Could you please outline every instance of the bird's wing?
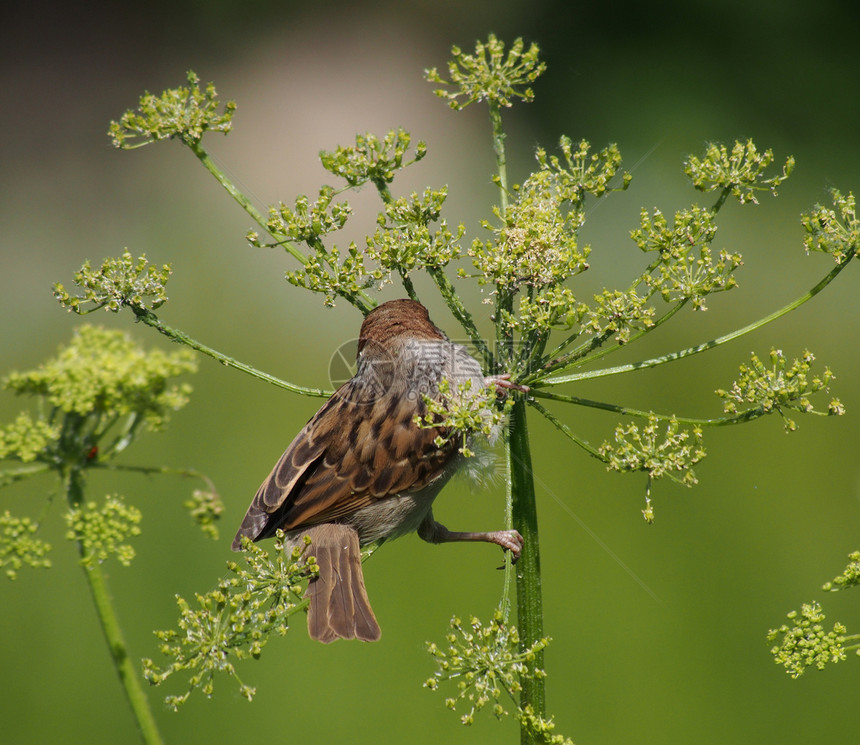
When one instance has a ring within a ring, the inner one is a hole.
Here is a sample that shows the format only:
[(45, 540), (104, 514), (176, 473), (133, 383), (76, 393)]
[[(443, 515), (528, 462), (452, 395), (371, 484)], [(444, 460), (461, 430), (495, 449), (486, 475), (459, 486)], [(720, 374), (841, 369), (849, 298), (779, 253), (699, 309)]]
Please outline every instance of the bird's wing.
[(308, 423), (286, 450), (258, 491), (233, 542), (234, 550), (240, 548), (242, 535), (256, 540), (274, 535), (277, 528), (286, 531), (335, 520), (379, 499), (400, 493), (419, 489), (440, 476), (456, 450), (452, 447), (438, 448), (434, 442), (440, 430), (419, 428), (414, 422), (415, 416), (425, 414), (424, 400), (419, 396), (390, 391), (383, 395), (367, 396), (352, 380), (343, 385)]

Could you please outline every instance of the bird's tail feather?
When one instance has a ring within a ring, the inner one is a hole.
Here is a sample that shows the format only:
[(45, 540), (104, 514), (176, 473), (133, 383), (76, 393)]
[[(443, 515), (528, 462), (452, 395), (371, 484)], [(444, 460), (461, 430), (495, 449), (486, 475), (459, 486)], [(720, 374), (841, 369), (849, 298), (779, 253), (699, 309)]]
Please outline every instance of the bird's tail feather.
[(339, 638), (378, 641), (382, 635), (367, 596), (360, 558), (359, 540), (356, 531), (349, 526), (328, 523), (310, 527), (306, 533), (312, 539), (307, 554), (315, 557), (319, 568), (319, 575), (309, 583), (306, 596), (309, 600), (308, 621), (308, 631), (311, 638), (324, 643), (329, 643)]

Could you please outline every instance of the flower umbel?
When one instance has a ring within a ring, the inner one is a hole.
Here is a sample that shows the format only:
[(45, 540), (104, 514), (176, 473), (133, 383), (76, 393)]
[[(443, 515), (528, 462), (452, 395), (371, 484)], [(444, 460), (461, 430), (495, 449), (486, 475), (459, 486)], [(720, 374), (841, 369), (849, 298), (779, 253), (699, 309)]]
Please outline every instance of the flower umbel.
[(356, 136), (355, 146), (339, 146), (333, 151), (320, 151), (320, 159), (324, 168), (332, 174), (344, 179), (350, 187), (357, 187), (369, 181), (380, 190), (384, 190), (393, 181), (396, 171), (421, 160), (426, 154), (426, 145), (422, 140), (417, 143), (411, 159), (404, 162), (411, 144), (411, 135), (402, 128), (390, 131), (381, 139), (371, 133)]
[(645, 471), (652, 479), (667, 476), (674, 481), (689, 486), (698, 483), (691, 467), (700, 461), (705, 455), (702, 445), (702, 428), (696, 427), (689, 431), (679, 429), (679, 423), (672, 417), (663, 429), (659, 417), (652, 415), (645, 426), (640, 429), (635, 423), (627, 426), (619, 425), (615, 431), (615, 446), (605, 442), (599, 449), (600, 455), (607, 459), (609, 469), (621, 471)]
[(322, 247), (321, 238), (327, 234), (342, 229), (351, 213), (351, 208), (347, 202), (333, 202), (335, 191), (330, 187), (321, 187), (317, 200), (312, 203), (306, 195), (299, 195), (295, 201), (295, 207), (289, 207), (282, 202), (277, 206), (270, 207), (267, 226), (270, 233), (298, 243), (306, 243), (310, 248), (318, 249)]
[(822, 589), (826, 591), (837, 591), (851, 587), (860, 586), (860, 551), (852, 553), (848, 555), (849, 562), (842, 574), (834, 578), (832, 581), (825, 583)]
[[(506, 413), (496, 406), (496, 391), (495, 384), (491, 383), (477, 391), (472, 391), (472, 379), (457, 384), (456, 389), (452, 390), (448, 379), (443, 379), (438, 385), (438, 398), (423, 397), (427, 412), (424, 416), (415, 416), (415, 422), (419, 427), (427, 429), (437, 428), (441, 430), (435, 441), (436, 446), (440, 448), (452, 441), (461, 442), (459, 452), (467, 458), (476, 455), (469, 447), (469, 438), (474, 435), (479, 435), (492, 440), (498, 433)], [(508, 399), (504, 407), (509, 408)]]
[(549, 170), (540, 170), (532, 174), (518, 190), (517, 201), (508, 208), (502, 225), (494, 231), (497, 237), (492, 241), (475, 240), (469, 252), (475, 266), (481, 274), (479, 283), (492, 283), (507, 292), (513, 292), (522, 285), (539, 288), (557, 284), (586, 270), (589, 247), (579, 245), (577, 234), (582, 222), (582, 212), (573, 205), (578, 193), (561, 182), (557, 173)]
[(533, 333), (545, 335), (553, 329), (569, 329), (582, 323), (584, 317), (590, 310), (585, 303), (577, 301), (572, 290), (563, 286), (556, 285), (542, 288), (531, 296), (523, 293), (519, 298), (519, 305), (517, 314), (502, 312), (509, 329), (517, 331), (526, 338)]
[(789, 676), (796, 678), (803, 674), (807, 668), (814, 666), (819, 670), (824, 669), (828, 662), (836, 662), (846, 659), (843, 644), (846, 629), (841, 623), (835, 623), (832, 630), (826, 631), (822, 624), (826, 618), (821, 607), (817, 602), (802, 605), (800, 613), (793, 611), (787, 614), (788, 623), (768, 632), (768, 641), (773, 642), (782, 634), (782, 642), (771, 649), (776, 663), (784, 666)]
[(42, 396), (59, 411), (92, 419), (95, 429), (94, 436), (98, 437), (119, 417), (134, 414), (154, 430), (164, 427), (171, 410), (177, 410), (187, 403), (190, 388), (187, 384), (170, 385), (170, 379), (181, 374), (196, 371), (196, 363), (187, 349), (166, 353), (158, 349), (145, 351), (122, 332), (84, 325), (78, 329), (70, 344), (61, 350), (56, 358), (27, 373), (12, 373), (5, 381), (5, 386), (19, 393)]
[(642, 250), (659, 252), (660, 260), (653, 273), (645, 274), (644, 279), (647, 286), (658, 291), (666, 302), (685, 300), (691, 301), (695, 310), (706, 310), (705, 299), (707, 295), (731, 289), (738, 286), (732, 274), (743, 263), (740, 254), (732, 254), (721, 250), (715, 262), (710, 245), (717, 231), (713, 211), (694, 206), (675, 213), (674, 224), (670, 227), (666, 218), (659, 210), (654, 210), (652, 217), (643, 209), (640, 215), (640, 227), (631, 232), (631, 237)]
[[(117, 312), (124, 306), (140, 309), (147, 308), (154, 310), (167, 301), (166, 285), (172, 270), (168, 263), (159, 268), (149, 263), (143, 254), (135, 260), (127, 249), (120, 258), (106, 258), (100, 268), (93, 270), (88, 260), (74, 275), (74, 283), (83, 289), (83, 294), (71, 296), (60, 282), (54, 285), (54, 295), (61, 304), (69, 310), (82, 315), (101, 309)], [(153, 298), (147, 303), (143, 298)], [(92, 307), (84, 308), (89, 303)]]
[[(819, 602), (802, 605), (800, 614), (795, 610), (787, 614), (788, 622), (768, 632), (767, 640), (772, 643), (782, 634), (782, 642), (771, 649), (776, 663), (783, 665), (790, 677), (797, 678), (813, 665), (821, 671), (830, 662), (836, 663), (846, 658), (846, 652), (853, 651), (860, 657), (860, 634), (847, 635), (844, 624), (835, 622), (832, 631), (826, 631), (822, 624), (826, 617)], [(824, 591), (832, 592), (860, 585), (860, 550), (849, 555), (849, 562), (842, 574), (822, 586)]]
[(450, 107), (459, 111), (472, 103), (486, 100), (492, 105), (510, 107), (516, 98), (529, 102), (535, 97), (530, 85), (546, 70), (546, 64), (538, 60), (539, 48), (533, 42), (525, 52), (523, 40), (519, 38), (511, 45), (506, 58), (504, 54), (505, 44), (491, 33), (486, 43), (478, 41), (473, 55), (465, 54), (458, 46), (451, 47), (452, 58), (448, 64), (449, 80), (444, 80), (435, 67), (424, 72), (427, 81), (452, 88), (438, 88), (433, 92), (439, 97), (447, 100)]
[[(395, 271), (401, 274), (407, 274), (419, 268), (440, 269), (460, 256), (459, 241), (465, 233), (465, 226), (459, 225), (453, 233), (445, 220), (440, 220), (442, 206), (447, 196), (447, 188), (435, 190), (429, 188), (420, 196), (416, 193), (389, 201), (377, 219), (378, 228), (373, 236), (368, 236), (366, 254), (388, 273)], [(438, 221), (438, 225), (434, 231), (430, 224)]]
[(801, 222), (807, 233), (803, 243), (807, 251), (819, 251), (832, 255), (837, 264), (842, 263), (850, 252), (856, 256), (860, 245), (860, 221), (857, 217), (855, 196), (850, 192), (845, 197), (835, 188), (831, 193), (835, 210), (818, 205), (810, 212), (802, 215)]
[[(586, 140), (581, 140), (575, 148), (570, 137), (563, 135), (558, 142), (562, 156), (561, 160), (557, 155), (548, 156), (543, 147), (537, 150), (536, 157), (542, 169), (556, 174), (558, 182), (568, 201), (575, 206), (581, 205), (588, 193), (600, 197), (613, 190), (611, 184), (621, 165), (622, 159), (618, 147), (613, 143), (594, 153), (590, 153), (590, 143)], [(624, 172), (618, 190), (625, 190), (633, 178), (628, 172)]]
[(780, 184), (790, 176), (794, 166), (794, 157), (787, 158), (780, 174), (766, 178), (764, 173), (774, 160), (773, 152), (769, 149), (760, 154), (752, 139), (745, 143), (736, 141), (730, 152), (725, 145), (709, 144), (704, 157), (690, 156), (685, 165), (685, 172), (691, 179), (696, 189), (703, 192), (718, 190), (722, 192), (719, 204), (729, 195), (734, 196), (742, 204), (750, 203), (757, 204), (756, 191), (768, 191), (775, 195)]
[(535, 655), (549, 644), (549, 639), (543, 638), (527, 649), (521, 649), (517, 628), (504, 622), (502, 611), (496, 611), (492, 622), (485, 626), (477, 617), (472, 617), (466, 626), (457, 616), (451, 619), (449, 632), (446, 637), (448, 646), (445, 652), (434, 643), (427, 642), (427, 650), (436, 660), (439, 669), (425, 683), (425, 687), (435, 691), (441, 682), (452, 680), (456, 685), (457, 695), (446, 700), (446, 705), (454, 711), (461, 702), (469, 708), (461, 717), (462, 724), (473, 724), (475, 713), (492, 701), (494, 714), (498, 719), (509, 713), (501, 701), (503, 692), (515, 700), (515, 696), (522, 688), (520, 680), (524, 677), (540, 678), (546, 676), (543, 671), (534, 667)]
[(583, 327), (592, 332), (598, 337), (607, 337), (614, 334), (617, 342), (622, 345), (629, 341), (634, 333), (646, 330), (654, 325), (655, 309), (648, 304), (648, 297), (639, 295), (634, 288), (626, 291), (612, 290), (605, 290), (600, 294), (594, 296), (594, 305), (586, 310), (584, 314)]
[(251, 657), (258, 658), (271, 633), (286, 635), (288, 628), (288, 617), (306, 605), (301, 599), (304, 581), (315, 574), (315, 564), (304, 557), (307, 544), (285, 555), (283, 531), (278, 531), (272, 554), (246, 539), (243, 544), (244, 566), (232, 561), (227, 564), (232, 575), (219, 581), (217, 588), (203, 595), (196, 594), (196, 608), (180, 596), (176, 598), (180, 613), (177, 629), (156, 631), (155, 635), (161, 641), (160, 652), (172, 661), (164, 668), (149, 659), (144, 659), (144, 675), (153, 685), (159, 685), (176, 672), (185, 671), (190, 673), (187, 690), (183, 694), (166, 696), (166, 704), (175, 710), (199, 687), (207, 697), (213, 694), (215, 673), (222, 672), (238, 681), (240, 694), (251, 701), (256, 689), (243, 683), (236, 672), (234, 661)]
[[(40, 456), (45, 456), (50, 445), (59, 438), (60, 430), (56, 425), (49, 424), (43, 419), (33, 419), (29, 413), (23, 412), (18, 415), (15, 421), (0, 429), (0, 460), (7, 459), (15, 459), (25, 463), (35, 460)], [(0, 475), (0, 483), (2, 483), (2, 475)]]
[(140, 535), (139, 524), (142, 518), (141, 512), (136, 508), (126, 504), (120, 496), (108, 496), (102, 506), (92, 502), (70, 509), (65, 518), (69, 528), (66, 537), (70, 540), (76, 540), (82, 544), (82, 563), (87, 564), (95, 562), (101, 563), (114, 555), (123, 566), (128, 566), (136, 554), (133, 547), (125, 542), (127, 538)]
[(48, 555), (51, 549), (51, 545), (33, 536), (39, 528), (29, 517), (18, 518), (5, 511), (0, 517), (0, 569), (4, 570), (7, 577), (12, 580), (16, 579), (18, 571), (25, 565), (34, 568), (48, 568), (52, 565)]
[(229, 101), (224, 104), (223, 111), (219, 112), (220, 103), (215, 86), (211, 82), (201, 91), (199, 78), (192, 70), (187, 75), (188, 85), (164, 91), (159, 97), (147, 92), (140, 98), (138, 109), (126, 111), (118, 121), (111, 121), (109, 132), (115, 147), (123, 149), (132, 149), (163, 140), (178, 137), (190, 145), (198, 143), (206, 131), (229, 132), (232, 127), (232, 118), (236, 108), (235, 102)]
[(216, 523), (220, 520), (224, 506), (218, 493), (211, 487), (205, 490), (194, 490), (190, 499), (183, 504), (189, 511), (192, 518), (200, 528), (202, 532), (214, 540), (218, 540), (219, 534)]
[(813, 354), (805, 350), (800, 359), (795, 359), (789, 367), (781, 350), (772, 349), (770, 355), (771, 367), (767, 368), (755, 354), (751, 354), (751, 363), (740, 365), (740, 375), (729, 390), (718, 389), (716, 394), (724, 400), (724, 412), (732, 414), (758, 408), (767, 413), (777, 410), (783, 418), (786, 432), (797, 430), (797, 423), (787, 416), (787, 411), (831, 415), (841, 415), (845, 411), (839, 399), (831, 399), (826, 412), (816, 411), (810, 399), (813, 394), (829, 391), (829, 383), (835, 377), (827, 366), (820, 375), (811, 375), (810, 370), (815, 358)]
[(650, 498), (651, 481), (665, 476), (678, 483), (690, 487), (698, 482), (692, 467), (705, 457), (701, 427), (696, 426), (689, 430), (680, 430), (678, 421), (673, 417), (663, 426), (660, 418), (652, 414), (643, 428), (633, 423), (627, 426), (619, 425), (615, 431), (615, 446), (605, 441), (598, 450), (598, 454), (608, 463), (607, 469), (626, 472), (645, 471), (649, 476), (646, 490), (646, 509), (642, 512), (648, 522), (653, 522), (653, 509)]

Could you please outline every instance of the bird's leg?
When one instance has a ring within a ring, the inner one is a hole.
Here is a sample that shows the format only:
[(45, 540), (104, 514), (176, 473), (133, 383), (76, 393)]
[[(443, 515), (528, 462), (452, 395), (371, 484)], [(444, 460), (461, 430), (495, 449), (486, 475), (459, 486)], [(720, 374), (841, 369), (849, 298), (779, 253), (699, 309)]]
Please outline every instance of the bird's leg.
[(493, 543), (511, 552), (514, 563), (520, 556), (524, 542), (522, 537), (517, 530), (503, 530), (488, 532), (456, 532), (448, 530), (445, 526), (435, 521), (431, 511), (424, 519), (417, 529), (419, 537), (428, 542), (436, 544), (440, 543), (472, 541)]

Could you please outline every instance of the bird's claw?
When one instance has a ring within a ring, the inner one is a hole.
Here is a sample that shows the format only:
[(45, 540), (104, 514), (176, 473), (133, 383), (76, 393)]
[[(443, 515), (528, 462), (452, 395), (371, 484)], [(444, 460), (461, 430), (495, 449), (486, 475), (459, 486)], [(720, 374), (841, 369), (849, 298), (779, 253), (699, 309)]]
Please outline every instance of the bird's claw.
[(504, 374), (500, 375), (489, 376), (485, 378), (485, 385), (488, 387), (492, 385), (496, 387), (497, 394), (505, 396), (509, 390), (514, 390), (523, 393), (528, 393), (531, 389), (527, 386), (511, 382), (510, 380), (511, 374)]
[[(514, 530), (497, 531), (494, 535), (495, 541), (504, 550), (511, 551), (511, 563), (515, 564), (520, 557), (524, 543), (524, 539), (518, 531)], [(501, 565), (498, 569), (504, 569), (505, 565)]]

